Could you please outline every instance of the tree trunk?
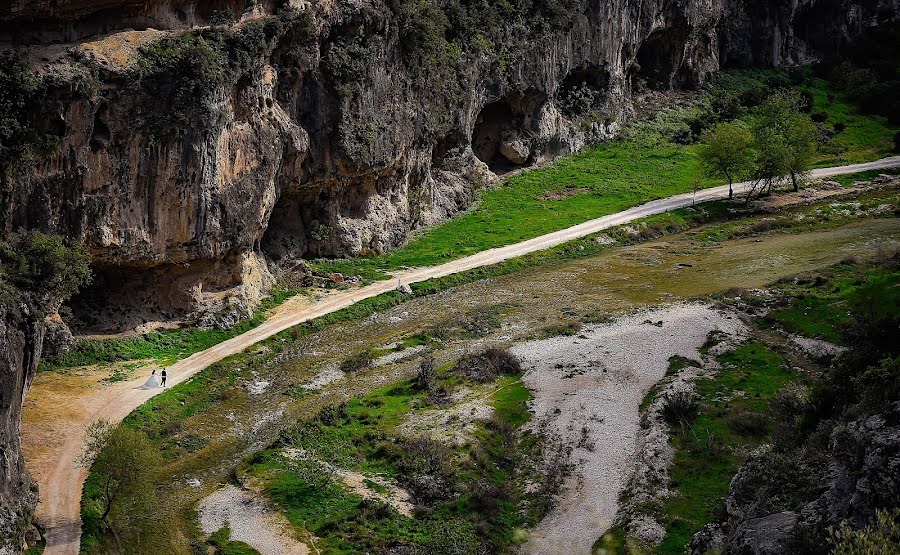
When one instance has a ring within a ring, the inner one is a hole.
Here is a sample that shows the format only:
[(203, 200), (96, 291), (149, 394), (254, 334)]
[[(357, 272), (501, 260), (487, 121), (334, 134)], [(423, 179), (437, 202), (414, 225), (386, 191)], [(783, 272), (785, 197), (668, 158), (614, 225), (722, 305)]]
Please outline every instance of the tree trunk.
[(798, 192), (799, 188), (798, 187), (798, 183), (795, 172), (791, 171), (791, 177), (793, 185), (793, 190), (794, 192)]
[(729, 182), (729, 199), (730, 201), (733, 197), (733, 191), (732, 184), (733, 183)]

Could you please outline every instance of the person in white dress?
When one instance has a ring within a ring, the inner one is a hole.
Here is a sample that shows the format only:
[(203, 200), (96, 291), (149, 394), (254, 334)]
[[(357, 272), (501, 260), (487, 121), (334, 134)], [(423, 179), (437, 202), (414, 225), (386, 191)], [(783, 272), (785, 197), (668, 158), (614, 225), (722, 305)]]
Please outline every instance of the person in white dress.
[(155, 370), (153, 370), (150, 377), (140, 389), (147, 389), (156, 388), (160, 387), (160, 382)]

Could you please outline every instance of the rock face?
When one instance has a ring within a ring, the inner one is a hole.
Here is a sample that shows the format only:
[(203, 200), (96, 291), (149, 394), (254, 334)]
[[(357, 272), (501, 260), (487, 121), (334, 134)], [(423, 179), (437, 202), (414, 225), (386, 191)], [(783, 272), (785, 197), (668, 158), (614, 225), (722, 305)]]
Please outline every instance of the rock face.
[[(537, 2), (540, 17), (484, 51), (464, 51), (437, 59), (417, 30), (435, 22), (379, 0), (327, 2), (248, 2), (227, 0), (15, 2), (0, 10), (0, 37), (33, 44), (28, 54), (50, 88), (36, 120), (55, 145), (13, 176), (11, 190), (3, 193), (2, 230), (34, 227), (84, 239), (91, 247), (98, 280), (82, 301), (95, 304), (107, 297), (140, 299), (142, 311), (128, 316), (122, 326), (199, 311), (213, 321), (231, 321), (272, 283), (266, 260), (315, 256), (349, 256), (383, 251), (401, 244), (412, 229), (447, 219), (470, 205), (477, 189), (495, 180), (495, 173), (550, 159), (612, 136), (630, 114), (634, 89), (697, 86), (724, 65), (793, 63), (822, 52), (830, 53), (863, 28), (895, 15), (895, 2), (768, 1), (724, 0), (577, 0)], [(138, 50), (204, 25), (203, 37), (144, 56)], [(225, 13), (238, 16), (239, 24), (208, 27)], [(172, 56), (179, 47), (209, 56)], [(72, 47), (48, 42), (81, 40)], [(254, 279), (247, 298), (246, 277)]]
[(19, 426), (24, 396), (37, 368), (45, 328), (42, 320), (30, 318), (0, 303), (0, 555), (19, 553), (31, 524), (31, 516), (37, 501), (37, 488), (25, 470), (20, 448)]

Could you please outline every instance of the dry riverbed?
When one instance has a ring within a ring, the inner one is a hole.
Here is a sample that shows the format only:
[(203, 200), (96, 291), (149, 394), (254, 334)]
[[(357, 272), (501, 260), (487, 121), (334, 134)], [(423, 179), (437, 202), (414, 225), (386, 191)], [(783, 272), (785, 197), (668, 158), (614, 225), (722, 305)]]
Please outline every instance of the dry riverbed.
[(618, 508), (618, 498), (633, 469), (639, 425), (639, 405), (650, 387), (665, 375), (671, 357), (701, 358), (698, 351), (711, 331), (720, 331), (730, 335), (743, 334), (744, 326), (730, 313), (705, 304), (677, 304), (672, 306), (640, 311), (607, 324), (582, 329), (579, 335), (532, 341), (517, 345), (512, 350), (522, 361), (526, 371), (524, 382), (532, 392), (531, 409), (540, 421), (549, 421), (553, 429), (571, 446), (574, 468), (554, 509), (531, 533), (523, 552), (528, 554), (567, 553), (587, 554), (598, 537), (611, 526)]

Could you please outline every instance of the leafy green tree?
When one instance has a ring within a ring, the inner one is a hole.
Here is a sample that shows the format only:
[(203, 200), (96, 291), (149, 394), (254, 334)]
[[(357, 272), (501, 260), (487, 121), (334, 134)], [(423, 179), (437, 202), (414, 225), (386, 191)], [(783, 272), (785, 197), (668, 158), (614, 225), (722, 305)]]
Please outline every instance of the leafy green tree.
[(876, 522), (871, 526), (858, 530), (853, 528), (845, 521), (835, 530), (829, 531), (834, 555), (886, 555), (900, 553), (900, 510), (894, 509), (890, 511), (880, 510), (876, 512)]
[(0, 240), (0, 303), (9, 303), (14, 300), (25, 303), (29, 311), (40, 318), (57, 309), (59, 304), (70, 297), (91, 280), (88, 252), (83, 245), (68, 243), (61, 237), (32, 230), (14, 233), (5, 240)]
[(773, 184), (786, 177), (790, 172), (788, 161), (788, 147), (784, 137), (775, 130), (767, 127), (762, 127), (754, 130), (754, 143), (757, 154), (753, 174), (754, 179), (751, 183), (747, 193), (746, 202), (750, 200), (754, 192), (771, 191)]
[(29, 116), (33, 112), (34, 105), (44, 88), (43, 82), (30, 70), (24, 57), (17, 50), (0, 52), (0, 185), (6, 186), (8, 179), (8, 173), (28, 152), (31, 146), (42, 143), (42, 134), (32, 127)]
[[(764, 102), (758, 111), (754, 126), (754, 136), (757, 150), (762, 157), (758, 160), (758, 177), (764, 180), (769, 190), (776, 181), (790, 177), (792, 182), (794, 191), (798, 191), (798, 181), (809, 171), (816, 149), (817, 127), (801, 109), (804, 101), (800, 94), (794, 91), (786, 90), (777, 93)], [(775, 163), (774, 156), (782, 158), (779, 163)], [(772, 175), (776, 169), (779, 175)]]
[(82, 466), (87, 467), (99, 477), (102, 504), (100, 520), (112, 532), (122, 552), (121, 533), (138, 529), (143, 518), (151, 513), (155, 495), (155, 476), (162, 462), (159, 452), (151, 444), (144, 434), (121, 424), (115, 425), (103, 420), (98, 420), (87, 429), (85, 441), (85, 447), (79, 461)]
[(752, 148), (753, 136), (749, 129), (737, 123), (723, 122), (708, 130), (702, 136), (702, 142), (699, 148), (699, 154), (704, 173), (711, 177), (727, 179), (729, 187), (729, 198), (733, 198), (733, 184), (735, 180), (749, 173), (753, 167), (754, 153)]

